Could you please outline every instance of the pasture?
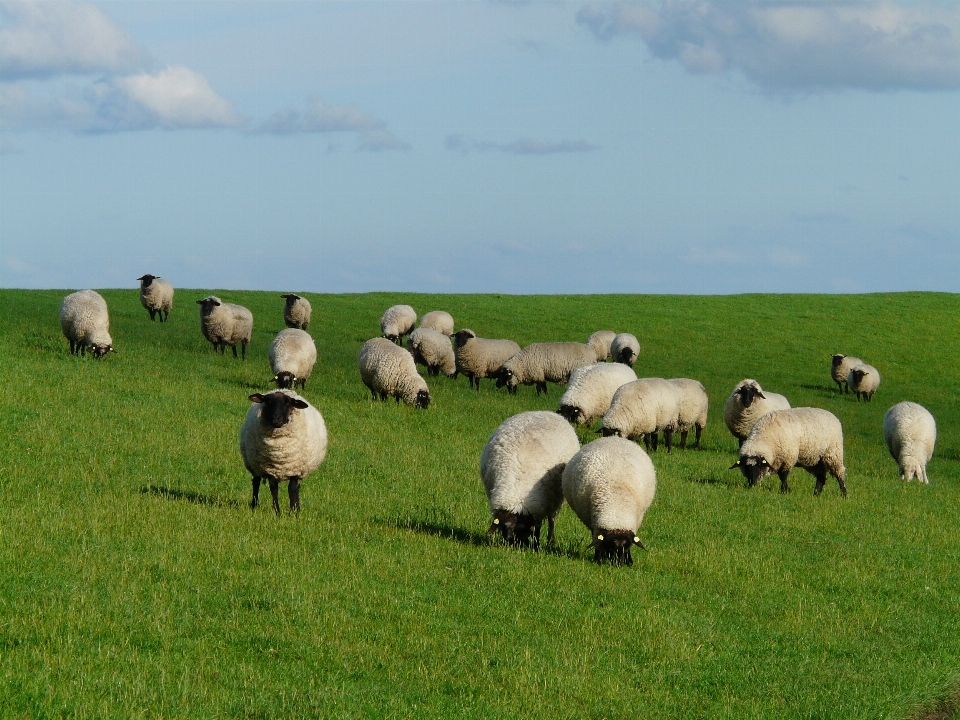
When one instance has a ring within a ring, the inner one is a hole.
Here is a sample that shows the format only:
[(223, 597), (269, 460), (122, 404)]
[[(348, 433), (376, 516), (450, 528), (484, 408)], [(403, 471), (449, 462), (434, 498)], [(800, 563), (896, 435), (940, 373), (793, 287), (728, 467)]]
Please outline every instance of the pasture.
[[(302, 485), (300, 516), (249, 509), (250, 479), (240, 460), (236, 439), (252, 393), (270, 388), (267, 346), (282, 325), (280, 292), (216, 291), (222, 299), (250, 307), (256, 320), (246, 362), (214, 354), (200, 333), (196, 301), (212, 291), (178, 289), (169, 323), (152, 323), (133, 290), (105, 290), (116, 354), (99, 361), (71, 356), (56, 317), (64, 291), (0, 291), (0, 716), (17, 718), (406, 717), (443, 718), (913, 718), (952, 716), (960, 680), (960, 296), (944, 294), (676, 296), (309, 295), (320, 360), (303, 395), (322, 411), (331, 438), (327, 461)], [(587, 531), (566, 507), (559, 513), (556, 545), (541, 552), (516, 551), (488, 539), (489, 516), (477, 466), (483, 444), (500, 422), (523, 409), (556, 409), (562, 388), (538, 398), (530, 386), (511, 396), (486, 379), (478, 393), (464, 379), (428, 378), (434, 401), (426, 411), (371, 400), (355, 368), (358, 347), (379, 332), (380, 313), (397, 302), (452, 312), (458, 326), (520, 342), (585, 339), (598, 328), (632, 332), (642, 341), (637, 375), (699, 378), (712, 402), (702, 451), (655, 452), (658, 493), (639, 533), (649, 552), (635, 551), (631, 569), (594, 565)], [(802, 405), (828, 408), (844, 423), (848, 498), (843, 500), (833, 480), (814, 498), (812, 476), (796, 468), (784, 496), (775, 477), (750, 490), (734, 470), (737, 444), (722, 424), (722, 406), (734, 385), (746, 376)], [(924, 404), (937, 419), (939, 435), (928, 486), (902, 483), (882, 440), (882, 419), (887, 408), (906, 398)], [(830, 355), (853, 354), (878, 367), (883, 382), (869, 405), (839, 394), (829, 375)]]

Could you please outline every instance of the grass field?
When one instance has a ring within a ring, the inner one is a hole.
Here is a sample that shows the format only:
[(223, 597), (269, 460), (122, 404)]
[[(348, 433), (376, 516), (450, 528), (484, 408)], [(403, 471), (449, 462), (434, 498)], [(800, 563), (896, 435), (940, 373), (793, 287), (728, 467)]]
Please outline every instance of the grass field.
[[(116, 354), (99, 362), (70, 356), (56, 318), (63, 291), (0, 290), (0, 716), (16, 718), (304, 717), (553, 718), (947, 718), (960, 686), (960, 296), (943, 294), (887, 294), (852, 296), (614, 296), (310, 295), (320, 359), (304, 395), (323, 412), (330, 435), (328, 460), (303, 485), (300, 517), (248, 509), (250, 482), (239, 456), (236, 438), (252, 392), (268, 388), (267, 346), (282, 325), (280, 293), (219, 291), (221, 299), (249, 306), (257, 320), (246, 363), (212, 353), (199, 331), (196, 301), (210, 291), (180, 289), (168, 324), (151, 323), (134, 290), (106, 290)], [(531, 386), (510, 397), (487, 380), (477, 393), (463, 379), (430, 378), (433, 405), (427, 410), (371, 402), (355, 367), (360, 343), (378, 333), (380, 312), (395, 302), (451, 311), (459, 327), (520, 342), (585, 339), (595, 329), (631, 331), (642, 340), (639, 376), (694, 377), (706, 385), (712, 406), (703, 450), (654, 454), (659, 491), (639, 533), (650, 552), (636, 552), (632, 569), (594, 565), (587, 531), (566, 507), (558, 518), (556, 547), (540, 553), (512, 550), (487, 539), (489, 516), (477, 466), (481, 448), (500, 421), (524, 409), (556, 409), (560, 388), (539, 399)], [(848, 500), (831, 479), (821, 497), (813, 497), (813, 477), (798, 469), (791, 474), (792, 494), (781, 495), (775, 478), (749, 491), (735, 470), (736, 443), (722, 425), (722, 405), (733, 386), (745, 376), (787, 396), (793, 404), (826, 407), (844, 422)], [(928, 486), (902, 483), (882, 441), (882, 414), (904, 398), (924, 404), (938, 420), (939, 437)], [(884, 379), (871, 405), (839, 395), (829, 376), (830, 355), (852, 353), (877, 366)]]

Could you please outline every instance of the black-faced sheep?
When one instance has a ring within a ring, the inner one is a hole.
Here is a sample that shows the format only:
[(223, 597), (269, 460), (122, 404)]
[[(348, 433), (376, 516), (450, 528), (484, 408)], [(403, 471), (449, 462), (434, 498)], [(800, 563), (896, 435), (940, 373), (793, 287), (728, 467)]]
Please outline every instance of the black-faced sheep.
[(668, 454), (671, 450), (673, 434), (677, 428), (679, 415), (680, 393), (674, 384), (662, 378), (643, 378), (621, 386), (614, 395), (608, 410), (603, 417), (601, 431), (604, 436), (615, 436), (632, 439), (642, 438), (648, 451), (657, 449), (659, 433), (663, 432)]
[(310, 323), (312, 312), (312, 308), (310, 303), (307, 299), (295, 294), (281, 294), (281, 298), (285, 299), (283, 314), (285, 325), (289, 328), (300, 329), (306, 331)]
[(109, 330), (109, 315), (107, 305), (103, 297), (93, 290), (82, 290), (66, 296), (62, 302), (59, 312), (59, 318), (63, 334), (69, 341), (71, 354), (82, 355), (89, 351), (94, 358), (99, 360), (108, 352), (115, 352)]
[(401, 399), (407, 404), (419, 408), (427, 408), (431, 401), (429, 390), (425, 381), (417, 372), (412, 355), (406, 350), (385, 338), (374, 338), (364, 343), (358, 354), (358, 363), (362, 381), (372, 393), (373, 399), (385, 400), (391, 395), (398, 403)]
[(173, 305), (174, 291), (172, 284), (166, 280), (150, 274), (146, 274), (137, 279), (141, 281), (139, 295), (142, 306), (148, 310), (152, 322), (158, 316), (162, 323), (168, 318)]
[(498, 373), (497, 388), (506, 386), (509, 392), (515, 394), (519, 385), (535, 385), (537, 394), (547, 393), (547, 381), (563, 385), (567, 383), (572, 372), (576, 369), (596, 362), (596, 351), (590, 346), (583, 343), (569, 342), (551, 342), (549, 343), (536, 343), (529, 345), (505, 362)]
[(416, 324), (417, 314), (410, 305), (396, 305), (387, 309), (382, 315), (380, 323), (382, 336), (392, 342), (402, 345), (402, 338), (412, 332)]
[(271, 368), (274, 374), (273, 380), (279, 388), (303, 388), (310, 377), (317, 358), (316, 346), (312, 338), (306, 331), (295, 328), (288, 328), (278, 333), (272, 342), (268, 352)]
[(850, 370), (847, 379), (847, 384), (853, 390), (856, 395), (858, 403), (862, 399), (866, 402), (870, 402), (880, 383), (880, 375), (876, 368), (864, 363), (862, 363)]
[(831, 378), (836, 382), (841, 393), (845, 393), (849, 392), (849, 387), (847, 382), (848, 374), (853, 368), (863, 362), (858, 358), (841, 354), (836, 354), (832, 356), (831, 365)]
[(217, 296), (210, 296), (196, 301), (200, 308), (201, 330), (204, 336), (212, 345), (215, 351), (225, 352), (225, 346), (232, 347), (234, 358), (238, 357), (236, 345), (240, 343), (242, 350), (242, 357), (245, 361), (246, 346), (252, 338), (253, 314), (246, 308), (239, 305), (222, 302)]
[(913, 402), (906, 401), (897, 404), (888, 410), (884, 417), (883, 430), (885, 441), (893, 459), (898, 463), (901, 479), (910, 482), (915, 476), (921, 483), (929, 483), (926, 467), (934, 452), (937, 433), (936, 423), (931, 413), (922, 406)]
[(724, 421), (729, 430), (738, 441), (741, 446), (754, 425), (763, 415), (774, 410), (789, 409), (790, 405), (789, 401), (782, 395), (775, 393), (763, 391), (758, 382), (752, 379), (744, 379), (736, 386), (727, 401), (724, 408)]
[(567, 389), (560, 399), (558, 412), (571, 423), (588, 425), (605, 414), (609, 408), (614, 395), (621, 386), (637, 379), (632, 368), (618, 363), (608, 364), (603, 361), (575, 369), (571, 374)]
[(496, 377), (500, 369), (506, 361), (520, 351), (520, 345), (511, 340), (480, 338), (469, 328), (458, 331), (453, 337), (455, 352), (456, 371), (467, 376), (471, 386), (480, 390), (480, 379)]

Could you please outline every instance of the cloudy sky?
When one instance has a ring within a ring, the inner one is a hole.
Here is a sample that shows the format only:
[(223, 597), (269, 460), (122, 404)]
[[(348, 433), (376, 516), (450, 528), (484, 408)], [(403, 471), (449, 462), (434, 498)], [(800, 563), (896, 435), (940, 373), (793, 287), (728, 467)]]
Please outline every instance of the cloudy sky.
[(334, 292), (380, 290), (537, 293), (960, 290), (960, 2), (823, 0), (659, 0), (628, 2), (444, 1), (130, 2), (1, 2), (0, 26), (0, 285), (7, 287), (133, 287), (143, 272), (168, 277), (176, 286)]

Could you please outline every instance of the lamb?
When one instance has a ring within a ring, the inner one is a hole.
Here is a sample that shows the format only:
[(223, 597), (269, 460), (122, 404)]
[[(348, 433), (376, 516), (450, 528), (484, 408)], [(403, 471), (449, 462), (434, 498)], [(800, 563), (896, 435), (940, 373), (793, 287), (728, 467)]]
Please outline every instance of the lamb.
[(284, 306), (283, 313), (285, 325), (289, 328), (307, 330), (310, 322), (312, 312), (312, 308), (310, 303), (307, 299), (295, 294), (289, 293), (280, 296), (286, 301)]
[(880, 376), (876, 368), (870, 365), (864, 363), (860, 363), (850, 371), (847, 377), (847, 385), (854, 390), (858, 403), (862, 397), (865, 402), (871, 402), (872, 398), (880, 383)]
[(424, 314), (420, 321), (419, 327), (432, 329), (439, 333), (451, 337), (454, 333), (454, 322), (453, 318), (448, 312), (442, 311), (432, 311)]
[(605, 362), (610, 355), (611, 345), (616, 336), (615, 332), (608, 330), (602, 330), (592, 333), (586, 343), (595, 349), (598, 362)]
[(497, 388), (507, 386), (509, 392), (515, 394), (519, 385), (536, 385), (537, 395), (547, 392), (547, 381), (566, 384), (572, 371), (576, 369), (596, 362), (596, 352), (592, 347), (583, 343), (567, 342), (554, 342), (550, 343), (536, 343), (529, 345), (504, 363), (498, 375)]
[(278, 388), (304, 388), (311, 375), (317, 359), (317, 350), (313, 339), (306, 331), (295, 328), (289, 328), (279, 332), (270, 345), (268, 353), (273, 375), (272, 381), (277, 383)]
[(831, 377), (836, 382), (841, 393), (849, 393), (849, 387), (847, 380), (849, 372), (858, 365), (862, 364), (862, 361), (858, 358), (850, 356), (845, 356), (841, 354), (836, 354), (832, 356), (831, 371)]
[(580, 448), (576, 433), (570, 425), (555, 413), (544, 411), (529, 411), (510, 417), (499, 426), (486, 443), (480, 459), (480, 473), (486, 492), (491, 513), (493, 517), (489, 533), (500, 532), (505, 541), (516, 546), (530, 546), (539, 549), (541, 525), (545, 517), (548, 522), (548, 542), (553, 542), (555, 518), (563, 503), (561, 476), (566, 464)]
[(618, 363), (610, 364), (600, 362), (578, 368), (571, 373), (568, 388), (560, 399), (558, 412), (572, 424), (592, 424), (594, 420), (603, 416), (610, 407), (611, 401), (618, 388), (625, 384), (637, 380), (636, 375), (630, 367)]
[(727, 401), (724, 408), (724, 422), (741, 446), (755, 424), (766, 413), (776, 410), (790, 409), (790, 402), (782, 395), (770, 392), (764, 392), (758, 382), (752, 379), (743, 379), (734, 389)]
[(676, 378), (669, 380), (677, 389), (679, 393), (679, 408), (677, 430), (681, 436), (680, 448), (685, 450), (688, 433), (691, 427), (695, 427), (696, 448), (701, 450), (701, 436), (707, 420), (709, 399), (704, 387), (701, 383), (695, 380), (683, 378)]
[(790, 492), (787, 480), (790, 470), (798, 465), (817, 477), (814, 495), (819, 495), (823, 489), (828, 472), (837, 479), (842, 495), (846, 498), (845, 471), (843, 463), (843, 435), (841, 422), (831, 412), (817, 408), (803, 407), (773, 411), (766, 414), (757, 421), (740, 449), (739, 459), (730, 469), (739, 468), (751, 488), (759, 479), (776, 472), (781, 480), (781, 493)]
[(427, 367), (429, 377), (438, 376), (441, 372), (448, 377), (456, 377), (457, 371), (454, 353), (450, 337), (421, 324), (421, 326), (414, 330), (408, 337), (408, 348), (415, 361)]
[(380, 323), (381, 331), (383, 337), (397, 344), (402, 344), (402, 338), (414, 329), (418, 315), (410, 305), (396, 305), (387, 309), (383, 314)]
[(632, 367), (636, 361), (641, 350), (640, 345), (637, 339), (634, 335), (627, 333), (621, 333), (616, 335), (611, 344), (610, 353), (614, 361), (628, 365)]
[(478, 338), (472, 329), (466, 328), (456, 333), (453, 338), (455, 350), (456, 371), (467, 376), (471, 386), (480, 389), (480, 380), (489, 377), (495, 377), (505, 362), (522, 350), (514, 340)]
[(370, 390), (374, 399), (386, 400), (388, 396), (393, 396), (398, 403), (402, 399), (406, 404), (424, 409), (429, 406), (431, 399), (426, 382), (417, 372), (413, 358), (410, 353), (386, 338), (374, 338), (364, 343), (358, 354), (358, 363), (362, 381)]
[(642, 437), (647, 451), (657, 449), (659, 432), (663, 432), (668, 454), (671, 450), (673, 433), (677, 430), (679, 414), (680, 393), (675, 385), (662, 378), (644, 378), (626, 384), (617, 390), (606, 413), (603, 417), (601, 431), (604, 436), (615, 436), (632, 439)]
[(240, 431), (239, 445), (244, 464), (252, 476), (252, 509), (257, 508), (261, 481), (267, 479), (271, 491), (274, 511), (279, 515), (278, 485), (282, 482), (288, 482), (289, 507), (292, 513), (300, 510), (299, 490), (301, 481), (318, 468), (326, 456), (328, 441), (324, 421), (318, 410), (296, 393), (284, 388), (265, 394), (252, 394), (248, 399), (254, 404), (248, 411)]
[(170, 282), (166, 280), (150, 274), (146, 274), (137, 279), (141, 282), (139, 295), (142, 306), (148, 310), (152, 322), (158, 315), (161, 322), (165, 321), (168, 317), (173, 304), (174, 290)]
[(109, 330), (109, 315), (107, 305), (103, 297), (93, 290), (82, 290), (66, 296), (62, 302), (59, 312), (60, 323), (64, 335), (69, 341), (71, 354), (84, 355), (88, 349), (95, 359), (100, 359), (109, 352), (115, 352)]
[(917, 403), (906, 401), (891, 407), (885, 414), (883, 428), (885, 441), (892, 457), (899, 465), (901, 480), (910, 482), (915, 476), (921, 483), (929, 483), (926, 470), (926, 465), (933, 455), (937, 433), (935, 420), (930, 412)]
[(253, 314), (246, 308), (239, 305), (222, 302), (217, 296), (209, 296), (201, 300), (196, 301), (200, 306), (201, 330), (204, 336), (213, 345), (214, 351), (224, 352), (227, 345), (232, 347), (234, 358), (238, 357), (236, 346), (240, 342), (244, 361), (246, 348), (251, 339), (253, 326)]
[(562, 474), (562, 488), (564, 497), (577, 516), (591, 532), (595, 562), (609, 561), (615, 564), (632, 565), (631, 546), (636, 545), (645, 550), (637, 534), (640, 525), (654, 498), (656, 487), (656, 471), (648, 455), (635, 443), (620, 437), (605, 437), (589, 443), (582, 448), (569, 460)]

